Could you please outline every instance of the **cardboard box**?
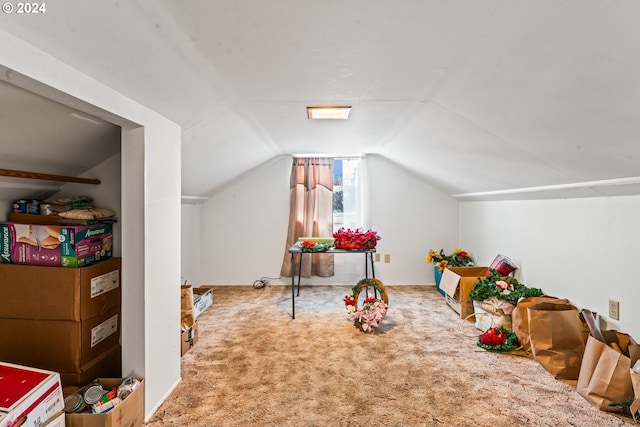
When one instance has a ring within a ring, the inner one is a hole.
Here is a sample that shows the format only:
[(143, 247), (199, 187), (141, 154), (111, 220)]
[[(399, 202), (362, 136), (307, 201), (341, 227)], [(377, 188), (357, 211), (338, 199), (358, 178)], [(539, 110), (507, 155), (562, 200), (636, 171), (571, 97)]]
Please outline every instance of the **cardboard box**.
[(205, 310), (213, 304), (213, 296), (212, 287), (204, 286), (199, 287), (192, 287), (193, 297), (193, 315), (195, 319)]
[(181, 285), (181, 315), (183, 316), (187, 314), (193, 314), (193, 300), (194, 299), (193, 288), (189, 285)]
[(34, 214), (14, 212), (10, 212), (8, 216), (8, 221), (11, 222), (25, 224), (50, 225), (57, 225), (61, 224), (62, 217), (58, 215), (48, 215)]
[(102, 315), (83, 320), (79, 322), (71, 321), (23, 319), (0, 319), (0, 360), (37, 367), (58, 372), (82, 372), (82, 366), (88, 363), (119, 343), (120, 337), (120, 308), (114, 308)]
[(113, 242), (112, 224), (108, 223), (82, 226), (71, 226), (24, 224), (3, 221), (0, 225), (0, 263), (76, 267), (92, 264), (112, 256)]
[[(144, 391), (145, 383), (142, 379), (140, 385), (118, 405), (108, 412), (103, 414), (82, 413), (72, 414), (65, 414), (66, 427), (136, 427), (144, 425)], [(104, 389), (109, 390), (116, 388), (123, 382), (124, 378), (98, 378), (98, 382), (102, 385)]]
[(122, 346), (118, 344), (100, 355), (96, 358), (81, 366), (79, 372), (60, 372), (60, 376), (63, 387), (72, 386), (82, 386), (90, 382), (96, 378), (116, 378), (122, 376)]
[(80, 321), (94, 317), (121, 306), (120, 270), (121, 262), (120, 258), (111, 258), (89, 266), (72, 269), (68, 268), (7, 264), (0, 264), (0, 318), (51, 320), (65, 320)]
[(26, 427), (39, 427), (59, 414), (64, 408), (64, 400), (60, 378), (58, 373), (24, 366), (0, 362), (0, 415), (0, 427), (19, 425)]
[(183, 330), (191, 326), (195, 323), (195, 320), (192, 313), (186, 312), (188, 313), (182, 312), (181, 315), (181, 327)]
[(41, 425), (41, 427), (65, 427), (66, 423), (65, 422), (65, 415), (64, 411), (61, 411), (61, 412), (54, 416), (54, 418)]
[(180, 339), (181, 343), (181, 357), (185, 354), (197, 343), (198, 339), (198, 322), (194, 321), (192, 325), (188, 327), (183, 327), (181, 331), (181, 335)]
[(470, 298), (469, 295), (479, 277), (485, 277), (489, 270), (489, 267), (449, 267), (444, 270), (440, 284), (440, 288), (446, 293), (445, 297), (447, 304), (459, 314), (461, 318), (475, 322), (473, 303)]

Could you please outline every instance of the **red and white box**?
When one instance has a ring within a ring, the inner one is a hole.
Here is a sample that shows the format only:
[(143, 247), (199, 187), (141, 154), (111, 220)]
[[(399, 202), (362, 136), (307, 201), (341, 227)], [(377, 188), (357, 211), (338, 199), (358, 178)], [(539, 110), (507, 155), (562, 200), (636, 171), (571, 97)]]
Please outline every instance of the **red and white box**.
[(39, 427), (58, 415), (64, 408), (64, 400), (59, 373), (23, 366), (0, 362), (0, 427), (12, 427), (16, 426), (27, 427)]

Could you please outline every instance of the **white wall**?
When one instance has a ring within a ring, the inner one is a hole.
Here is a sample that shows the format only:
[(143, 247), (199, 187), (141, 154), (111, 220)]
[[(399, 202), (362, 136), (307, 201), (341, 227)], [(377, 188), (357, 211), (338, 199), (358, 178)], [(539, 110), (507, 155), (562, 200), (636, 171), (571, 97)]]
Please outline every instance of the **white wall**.
[(389, 284), (434, 284), (433, 265), (427, 266), (424, 261), (430, 248), (451, 251), (459, 245), (458, 225), (459, 221), (458, 202), (404, 169), (380, 156), (368, 155), (366, 161), (367, 179), (365, 183), (368, 190), (367, 205), (368, 226), (376, 230), (382, 238), (378, 243), (377, 251), (381, 253), (381, 259), (384, 260), (384, 254), (391, 254), (391, 263), (376, 263), (376, 277)]
[[(289, 207), (289, 177), (292, 157), (283, 156), (256, 169), (215, 193), (203, 204), (202, 219), (202, 245), (198, 248), (196, 235), (192, 235), (193, 242), (183, 242), (183, 272), (190, 268), (184, 257), (190, 260), (201, 256), (202, 277), (197, 284), (251, 284), (260, 277), (279, 277), (281, 263), (286, 249), (285, 245)], [(367, 156), (365, 184), (368, 189), (365, 203), (369, 212), (367, 223), (362, 225), (377, 230), (382, 238), (379, 242), (378, 252), (391, 254), (391, 264), (376, 263), (376, 277), (389, 284), (425, 284), (434, 282), (433, 269), (423, 264), (429, 247), (445, 247), (451, 250), (458, 245), (458, 203), (398, 166), (378, 156)], [(305, 283), (338, 283), (355, 278), (339, 277), (339, 266), (335, 277), (305, 279)], [(183, 216), (183, 228), (191, 227), (188, 222), (198, 220), (198, 213), (188, 207), (190, 217)], [(336, 264), (344, 257), (351, 255), (336, 255)]]
[(121, 192), (122, 214), (120, 225), (122, 238), (122, 289), (123, 295), (122, 318), (123, 374), (134, 374), (145, 378), (145, 413), (148, 418), (180, 380), (179, 317), (180, 243), (180, 126), (118, 93), (39, 50), (0, 30), (0, 64), (1, 78), (10, 83), (92, 115), (105, 119), (122, 127), (122, 149)]
[(640, 317), (637, 313), (637, 303), (640, 299), (640, 289), (634, 267), (639, 258), (637, 248), (640, 241), (640, 228), (637, 223), (640, 210), (640, 197), (622, 197), (527, 201), (477, 202), (461, 203), (461, 242), (466, 248), (480, 255), (483, 265), (488, 265), (498, 253), (513, 259), (519, 267), (516, 277), (528, 286), (540, 288), (547, 294), (568, 299), (580, 308), (587, 308), (604, 316), (608, 316), (608, 299), (620, 301), (620, 320), (605, 319), (607, 326), (632, 335), (636, 340), (640, 339)]
[[(125, 197), (127, 190), (123, 185), (123, 204), (128, 202), (138, 207), (144, 216), (143, 230), (131, 230), (137, 226), (129, 221), (129, 230), (123, 229), (123, 235), (130, 231), (133, 239), (142, 232), (144, 236), (144, 293), (142, 302), (144, 307), (144, 366), (151, 390), (147, 391), (145, 403), (148, 413), (157, 408), (180, 379), (180, 309), (180, 245), (181, 223), (180, 201), (181, 195), (181, 128), (173, 123), (167, 121), (159, 125), (144, 126), (144, 163), (134, 171), (133, 164), (128, 164), (128, 172), (133, 174), (144, 170), (144, 180), (138, 179), (137, 183), (144, 183), (143, 195), (137, 191)], [(123, 250), (123, 263), (125, 254)]]
[(4, 221), (8, 220), (7, 214), (13, 209), (13, 201), (23, 199), (28, 200), (32, 199), (41, 200), (59, 191), (62, 187), (62, 183), (40, 184), (34, 185), (34, 180), (28, 180), (16, 178), (8, 178), (0, 177), (0, 220)]
[(199, 285), (203, 283), (203, 278), (201, 266), (201, 246), (202, 242), (201, 233), (203, 228), (202, 219), (203, 203), (185, 203), (183, 202), (181, 206), (181, 219), (182, 223), (181, 238), (181, 269), (182, 283), (186, 282), (191, 285)]
[[(115, 212), (115, 219), (121, 219), (121, 154), (116, 154), (80, 176), (87, 178), (96, 178), (102, 182), (98, 185), (92, 185), (73, 183), (64, 184), (60, 192), (52, 196), (52, 198), (65, 197), (79, 195), (91, 197), (94, 206), (111, 210)], [(113, 256), (120, 257), (122, 244), (121, 237), (121, 227), (119, 222), (113, 223), (113, 233), (114, 237), (113, 246)]]
[(289, 178), (292, 159), (288, 156), (282, 156), (258, 167), (237, 179), (214, 194), (203, 204), (202, 219), (203, 224), (201, 245), (197, 248), (193, 245), (186, 245), (185, 249), (190, 252), (189, 257), (197, 257), (191, 250), (200, 250), (202, 276), (199, 284), (232, 284), (249, 285), (261, 277), (279, 277), (286, 241), (289, 206)]

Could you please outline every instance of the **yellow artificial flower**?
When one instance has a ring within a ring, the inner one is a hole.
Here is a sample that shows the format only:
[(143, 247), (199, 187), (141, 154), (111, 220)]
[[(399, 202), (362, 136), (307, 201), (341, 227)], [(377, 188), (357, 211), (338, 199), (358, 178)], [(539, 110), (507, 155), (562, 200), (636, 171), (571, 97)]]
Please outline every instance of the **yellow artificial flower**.
[(428, 264), (432, 263), (430, 262), (435, 262), (435, 260), (439, 260), (441, 258), (440, 256), (435, 250), (431, 249), (430, 248), (427, 258), (425, 259), (425, 263)]
[(446, 267), (450, 266), (454, 267), (469, 266), (475, 265), (475, 263), (466, 251), (461, 248), (455, 248), (452, 254), (448, 255), (445, 254), (442, 248), (439, 253), (432, 249), (430, 249), (425, 261), (426, 265), (432, 263), (442, 272)]

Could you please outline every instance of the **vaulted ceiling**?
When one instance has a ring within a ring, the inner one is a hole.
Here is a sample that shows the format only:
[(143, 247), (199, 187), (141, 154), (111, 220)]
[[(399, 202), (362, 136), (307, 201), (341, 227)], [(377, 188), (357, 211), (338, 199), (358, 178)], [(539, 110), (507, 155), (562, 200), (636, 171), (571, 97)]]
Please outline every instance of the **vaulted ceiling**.
[[(1, 28), (182, 125), (183, 196), (205, 196), (250, 169), (280, 155), (308, 153), (377, 154), (409, 170), (461, 200), (640, 194), (640, 25), (640, 3), (635, 0), (526, 1), (522, 0), (327, 0), (320, 2), (288, 0), (60, 0), (46, 4), (46, 13), (35, 16), (0, 15)], [(306, 105), (353, 105), (349, 121), (309, 121), (306, 116)]]

